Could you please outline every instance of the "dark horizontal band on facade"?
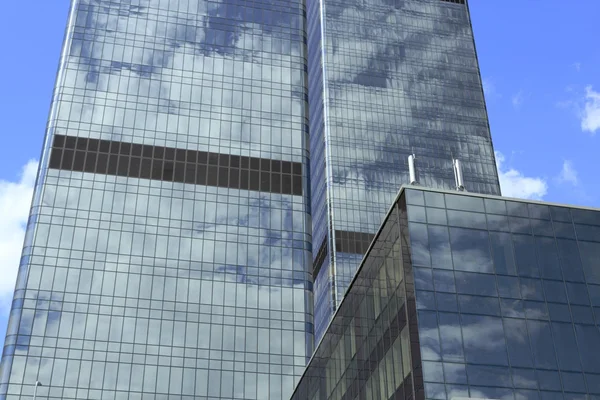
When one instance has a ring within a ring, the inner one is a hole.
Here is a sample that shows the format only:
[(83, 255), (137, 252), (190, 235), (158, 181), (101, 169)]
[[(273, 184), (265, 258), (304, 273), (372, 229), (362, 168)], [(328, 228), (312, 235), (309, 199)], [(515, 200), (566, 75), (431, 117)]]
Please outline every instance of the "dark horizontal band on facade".
[(174, 182), (293, 195), (302, 195), (302, 167), (301, 163), (260, 158), (139, 144), (61, 135), (54, 135), (49, 167), (55, 169)]
[(370, 244), (373, 240), (375, 236), (374, 234), (335, 230), (335, 243), (336, 251), (339, 252), (355, 254), (365, 254)]
[(440, 0), (442, 1), (451, 3), (460, 4), (466, 4), (466, 1), (464, 0)]

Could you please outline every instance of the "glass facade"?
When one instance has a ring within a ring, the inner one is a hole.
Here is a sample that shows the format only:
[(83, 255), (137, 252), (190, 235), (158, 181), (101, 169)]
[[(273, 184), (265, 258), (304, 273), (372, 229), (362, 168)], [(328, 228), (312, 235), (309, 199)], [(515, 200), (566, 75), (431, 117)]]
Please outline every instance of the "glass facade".
[(203, 0), (75, 0), (72, 4), (26, 239), (0, 369), (0, 400), (32, 398), (36, 379), (44, 385), (37, 388), (38, 399), (287, 399), (313, 350), (312, 298), (307, 79), (306, 14), (302, 0), (207, 1)]
[(430, 0), (308, 0), (309, 77), (311, 120), (311, 175), (313, 222), (313, 246), (315, 290), (315, 328), (317, 338), (321, 335), (354, 274), (367, 246), (401, 185), (409, 182), (407, 157), (414, 152), (420, 183), (428, 187), (450, 189), (455, 186), (452, 165), (452, 157), (462, 160), (466, 187), (469, 191), (497, 195), (500, 191), (468, 9), (464, 1)]
[(404, 188), (390, 211), (358, 271), (295, 392), (293, 399), (427, 399), (478, 398), (523, 400), (570, 399), (600, 399), (600, 298), (600, 211), (432, 189)]

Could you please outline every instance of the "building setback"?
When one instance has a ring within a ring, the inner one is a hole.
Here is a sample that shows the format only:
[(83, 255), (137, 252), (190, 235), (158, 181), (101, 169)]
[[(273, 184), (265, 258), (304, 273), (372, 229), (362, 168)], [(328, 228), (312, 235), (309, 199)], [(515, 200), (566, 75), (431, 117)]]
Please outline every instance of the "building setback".
[(409, 182), (407, 159), (411, 153), (416, 155), (420, 183), (428, 187), (453, 189), (452, 158), (459, 158), (462, 162), (465, 182), (470, 191), (489, 194), (500, 194), (500, 190), (469, 14), (466, 1), (428, 0), (307, 0), (308, 13), (310, 122), (311, 126), (311, 182), (313, 221), (313, 268), (315, 304), (315, 337), (320, 337), (342, 297), (367, 247), (401, 184)]
[(308, 181), (308, 114), (306, 74), (305, 11), (302, 0), (207, 1), (203, 0), (75, 0), (72, 4), (35, 191), (0, 370), (0, 399), (30, 399), (39, 380), (38, 399), (277, 399), (288, 398), (312, 351), (311, 226)]
[(600, 395), (600, 284), (600, 209), (588, 209), (490, 196), (404, 186), (392, 205), (295, 391), (292, 400), (445, 399), (462, 398), (497, 399), (597, 399)]

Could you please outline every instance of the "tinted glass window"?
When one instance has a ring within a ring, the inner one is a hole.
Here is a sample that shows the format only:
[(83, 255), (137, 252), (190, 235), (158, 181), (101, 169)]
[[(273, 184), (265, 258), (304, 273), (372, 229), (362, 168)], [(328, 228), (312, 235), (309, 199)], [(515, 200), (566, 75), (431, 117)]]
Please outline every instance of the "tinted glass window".
[(411, 223), (409, 226), (409, 230), (411, 250), (411, 260), (414, 265), (420, 265), (431, 266), (431, 261), (429, 251), (429, 243), (427, 231), (427, 225), (415, 223)]
[(452, 269), (452, 258), (450, 252), (450, 243), (448, 231), (448, 228), (444, 226), (428, 226), (429, 240), (431, 259), (431, 265), (435, 268)]
[(557, 244), (562, 273), (566, 281), (584, 282), (584, 276), (577, 242), (571, 240), (561, 239), (557, 239)]
[(527, 234), (531, 234), (531, 226), (529, 218), (516, 217), (512, 217), (508, 217), (511, 232), (516, 233)]
[(587, 286), (584, 284), (567, 282), (566, 285), (570, 304), (585, 305), (589, 305), (590, 302), (587, 290)]
[(593, 225), (600, 226), (600, 213), (596, 211), (587, 210), (579, 209), (571, 209), (571, 214), (574, 222), (577, 223), (588, 224)]
[(506, 318), (504, 321), (504, 328), (506, 331), (506, 343), (511, 365), (517, 367), (533, 367), (533, 358), (531, 352), (531, 347), (529, 343), (529, 337), (527, 333), (527, 325), (525, 324), (525, 320), (519, 319)]
[(560, 281), (552, 281), (544, 280), (543, 283), (545, 294), (546, 299), (548, 302), (567, 303), (567, 297), (564, 282)]
[(579, 347), (583, 370), (586, 372), (600, 373), (600, 357), (597, 356), (600, 354), (600, 332), (596, 326), (575, 325), (577, 341)]
[(552, 206), (550, 208), (551, 214), (553, 221), (570, 222), (571, 222), (571, 217), (570, 212), (568, 208)]
[(407, 213), (409, 222), (410, 221), (426, 223), (426, 219), (425, 208), (423, 207), (410, 205), (406, 208), (408, 208), (408, 213)]
[(423, 195), (423, 191), (406, 189), (405, 191), (405, 195), (406, 203), (409, 204), (425, 206)]
[(515, 202), (511, 201), (507, 201), (506, 203), (507, 207), (507, 211), (508, 215), (512, 216), (521, 217), (525, 217), (525, 218), (529, 217), (528, 208), (528, 207), (527, 203)]
[(423, 360), (428, 360), (437, 361), (441, 360), (440, 343), (440, 338), (438, 330), (437, 314), (435, 312), (423, 311), (419, 311), (418, 316), (419, 332), (427, 332), (427, 335), (420, 335), (421, 356)]
[(455, 293), (456, 289), (454, 277), (454, 271), (433, 270), (433, 277), (435, 289), (436, 291), (445, 292)]
[(458, 314), (446, 313), (439, 313), (439, 326), (441, 338), (442, 350), (442, 357), (444, 361), (459, 362), (464, 361), (463, 343), (462, 338), (460, 335), (460, 320)]
[(490, 232), (491, 247), (494, 266), (497, 274), (510, 275), (516, 275), (517, 271), (514, 259), (513, 248), (511, 237), (509, 233)]
[(495, 276), (490, 274), (485, 274), (456, 271), (455, 274), (457, 292), (463, 294), (485, 295), (490, 296), (497, 295)]
[(563, 279), (559, 261), (557, 248), (555, 240), (548, 238), (536, 237), (535, 239), (538, 259), (538, 263), (542, 277), (552, 279)]
[(449, 225), (454, 226), (469, 228), (486, 229), (486, 218), (485, 214), (481, 213), (477, 213), (464, 211), (449, 210), (447, 211), (448, 221)]
[(544, 301), (544, 294), (541, 281), (538, 279), (520, 278), (521, 293), (523, 299), (533, 300)]
[(424, 194), (425, 200), (425, 204), (429, 207), (445, 208), (444, 195), (441, 193), (429, 192), (425, 191)]
[(481, 198), (465, 196), (445, 194), (446, 205), (448, 209), (480, 212), (484, 212), (483, 200)]
[(495, 230), (500, 231), (509, 232), (510, 230), (508, 219), (508, 217), (503, 215), (494, 215), (488, 214), (487, 217), (488, 228), (491, 230)]
[(556, 363), (556, 359), (550, 324), (546, 322), (536, 321), (527, 321), (527, 325), (530, 337), (532, 350), (534, 357), (534, 363), (536, 368), (540, 368), (555, 369), (557, 365)]
[(513, 243), (515, 252), (515, 256), (518, 273), (521, 276), (539, 277), (539, 269), (537, 263), (535, 248), (534, 237), (527, 235), (513, 235)]
[(462, 329), (462, 334), (464, 341), (464, 346), (466, 361), (470, 363), (476, 363), (496, 365), (505, 365), (508, 363), (506, 349), (506, 344), (503, 326), (501, 318), (487, 316), (467, 315), (461, 315)]
[(539, 236), (554, 237), (554, 232), (553, 227), (551, 221), (545, 220), (532, 219), (530, 220), (532, 228), (532, 231), (535, 236)]
[(600, 284), (600, 243), (586, 242), (579, 242), (579, 246), (581, 257), (582, 264), (584, 273), (588, 283)]
[(428, 207), (426, 210), (427, 218), (427, 222), (431, 224), (446, 225), (448, 224), (446, 213), (445, 209), (432, 208)]
[(551, 218), (550, 210), (548, 206), (544, 205), (536, 204), (530, 204), (532, 203), (528, 204), (529, 212), (530, 217), (533, 218), (539, 219), (550, 220)]
[(506, 205), (505, 201), (501, 200), (491, 199), (484, 199), (486, 212), (488, 213), (495, 214), (506, 214)]
[(487, 231), (457, 228), (451, 228), (450, 232), (452, 255), (455, 270), (482, 272), (493, 272), (493, 266), (490, 253), (490, 249), (489, 236)]
[(499, 296), (507, 298), (517, 298), (515, 299), (521, 298), (520, 287), (518, 278), (514, 277), (506, 276), (497, 276), (497, 281)]
[(555, 233), (555, 236), (561, 238), (576, 239), (575, 234), (574, 228), (572, 223), (560, 222), (554, 221), (553, 224), (554, 229)]

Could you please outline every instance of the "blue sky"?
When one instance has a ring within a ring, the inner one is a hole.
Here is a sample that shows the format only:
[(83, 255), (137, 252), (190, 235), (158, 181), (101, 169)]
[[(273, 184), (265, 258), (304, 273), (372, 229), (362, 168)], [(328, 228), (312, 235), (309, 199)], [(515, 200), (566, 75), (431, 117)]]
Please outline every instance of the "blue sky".
[[(503, 1), (469, 0), (495, 149), (499, 154), (502, 188), (505, 195), (543, 199), (548, 201), (600, 207), (600, 187), (597, 173), (600, 169), (600, 51), (597, 45), (597, 17), (600, 13), (600, 2), (596, 0), (507, 0)], [(0, 14), (0, 48), (4, 56), (0, 68), (0, 84), (3, 94), (0, 98), (0, 115), (3, 143), (0, 147), (0, 344), (4, 338), (8, 306), (18, 263), (24, 223), (27, 217), (35, 170), (48, 113), (69, 5), (68, 0), (30, 2), (6, 1)]]

